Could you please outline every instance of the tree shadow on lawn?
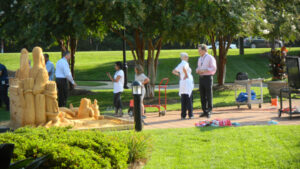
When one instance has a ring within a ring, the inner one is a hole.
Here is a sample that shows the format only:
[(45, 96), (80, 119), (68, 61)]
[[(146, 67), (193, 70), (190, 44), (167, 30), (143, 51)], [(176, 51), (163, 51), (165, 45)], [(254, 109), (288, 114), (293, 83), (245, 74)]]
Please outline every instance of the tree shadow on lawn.
[(283, 115), (279, 118), (280, 117), (273, 117), (270, 119), (275, 120), (279, 121), (277, 122), (286, 121), (300, 121), (300, 114), (298, 114), (292, 115), (292, 118), (290, 119), (289, 115), (285, 113), (283, 114), (285, 115), (281, 114)]

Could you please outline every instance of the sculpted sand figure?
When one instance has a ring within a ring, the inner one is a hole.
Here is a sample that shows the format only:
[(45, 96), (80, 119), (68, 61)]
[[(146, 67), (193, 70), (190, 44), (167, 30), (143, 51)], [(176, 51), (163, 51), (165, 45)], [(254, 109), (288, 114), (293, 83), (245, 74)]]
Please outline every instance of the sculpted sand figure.
[(21, 80), (25, 79), (29, 77), (30, 66), (29, 65), (29, 58), (27, 49), (23, 48), (21, 51), (20, 62), (20, 67), (16, 72), (16, 73), (15, 77), (20, 80)]
[(85, 118), (94, 117), (94, 111), (91, 107), (91, 100), (86, 98), (82, 98), (80, 104), (80, 106), (78, 112), (78, 118)]
[(35, 99), (35, 124), (39, 125), (46, 122), (46, 113), (45, 96), (43, 93), (45, 89), (45, 87), (48, 81), (48, 73), (45, 67), (45, 63), (44, 58), (41, 47), (35, 47), (32, 52), (33, 58), (33, 68), (30, 69), (29, 73), (29, 77), (33, 79), (34, 83), (33, 89), (32, 91), (34, 95)]
[(94, 104), (91, 105), (92, 110), (93, 108), (94, 114), (94, 118), (97, 119), (100, 117), (100, 114), (98, 102), (95, 98), (94, 100)]
[(59, 111), (57, 99), (57, 95), (56, 84), (54, 81), (48, 81), (48, 83), (46, 85), (44, 93), (45, 95), (46, 101), (45, 99), (46, 107), (47, 121), (52, 120), (56, 121), (56, 116), (58, 115)]
[(10, 107), (11, 127), (16, 128), (28, 125), (36, 126), (41, 125), (46, 127), (55, 126), (65, 126), (78, 124), (82, 124), (86, 121), (81, 119), (87, 118), (100, 119), (100, 115), (98, 103), (96, 98), (92, 104), (90, 99), (84, 98), (81, 100), (80, 107), (74, 107), (70, 103), (70, 108), (62, 107), (58, 108), (57, 95), (57, 89), (55, 81), (48, 81), (48, 73), (46, 69), (42, 49), (39, 47), (35, 47), (32, 52), (33, 56), (33, 67), (30, 69), (28, 62), (28, 52), (26, 49), (22, 49), (20, 59), (20, 67), (17, 72), (15, 78), (10, 79), (10, 86), (9, 90), (10, 94)]
[[(25, 106), (25, 110), (23, 116), (24, 120), (24, 125), (35, 125), (35, 105), (34, 96), (32, 91), (34, 84), (34, 80), (31, 78), (27, 78), (23, 80), (23, 88), (24, 94)], [(18, 112), (18, 113), (22, 113), (24, 112)], [(19, 87), (20, 89), (20, 86)]]

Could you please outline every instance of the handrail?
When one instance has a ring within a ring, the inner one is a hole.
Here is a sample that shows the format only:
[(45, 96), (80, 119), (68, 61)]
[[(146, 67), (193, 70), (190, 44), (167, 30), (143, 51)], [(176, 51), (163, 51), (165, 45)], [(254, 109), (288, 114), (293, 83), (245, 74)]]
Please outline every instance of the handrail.
[[(159, 86), (159, 88), (163, 87), (166, 88), (169, 81), (169, 78), (163, 78), (160, 83)], [(166, 82), (162, 87), (162, 84), (165, 80)]]

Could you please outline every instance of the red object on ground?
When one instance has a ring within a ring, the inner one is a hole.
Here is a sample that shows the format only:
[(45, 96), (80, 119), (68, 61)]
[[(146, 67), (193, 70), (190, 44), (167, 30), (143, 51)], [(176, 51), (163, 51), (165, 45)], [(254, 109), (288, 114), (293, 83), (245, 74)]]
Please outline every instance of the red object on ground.
[(276, 98), (271, 98), (271, 106), (277, 106), (278, 104), (278, 99)]
[(134, 106), (134, 100), (132, 98), (130, 101), (130, 107), (133, 108)]
[(219, 126), (232, 126), (231, 121), (228, 119), (217, 119), (215, 120), (219, 122)]
[[(144, 107), (155, 107), (157, 108), (159, 112), (159, 116), (164, 115), (165, 115), (165, 113), (167, 109), (167, 87), (169, 80), (168, 78), (163, 78), (160, 83), (159, 86), (159, 93), (158, 104), (150, 105), (144, 105)], [(161, 89), (164, 89), (165, 91), (165, 102), (163, 105), (161, 102)], [(130, 100), (130, 108), (133, 108), (134, 104), (134, 100), (132, 100), (134, 99)], [(162, 106), (164, 109), (164, 113), (162, 113), (161, 108)], [(165, 82), (164, 84), (162, 83)]]
[[(290, 112), (290, 109), (289, 108), (285, 108), (281, 111), (284, 112)], [(292, 112), (296, 110), (295, 108), (292, 108)]]

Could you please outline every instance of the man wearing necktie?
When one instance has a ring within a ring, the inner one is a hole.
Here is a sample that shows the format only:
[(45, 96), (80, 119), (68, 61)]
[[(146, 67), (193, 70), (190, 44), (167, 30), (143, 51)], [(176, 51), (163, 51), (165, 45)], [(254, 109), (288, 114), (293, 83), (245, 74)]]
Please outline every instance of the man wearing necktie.
[(199, 59), (198, 60), (198, 66), (195, 73), (199, 74), (199, 87), (201, 102), (201, 104), (203, 112), (200, 116), (201, 117), (205, 117), (205, 116), (209, 118), (212, 112), (213, 104), (213, 100), (212, 102), (213, 96), (213, 90), (212, 92), (213, 84), (213, 76), (215, 73), (217, 68), (216, 66), (216, 62), (215, 58), (207, 53), (207, 46), (204, 44), (200, 44), (198, 47), (198, 51), (200, 55)]

